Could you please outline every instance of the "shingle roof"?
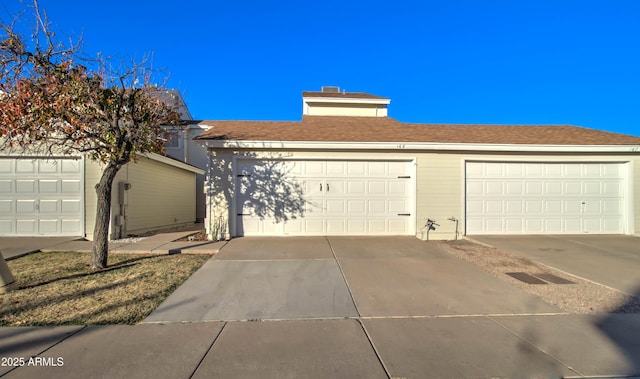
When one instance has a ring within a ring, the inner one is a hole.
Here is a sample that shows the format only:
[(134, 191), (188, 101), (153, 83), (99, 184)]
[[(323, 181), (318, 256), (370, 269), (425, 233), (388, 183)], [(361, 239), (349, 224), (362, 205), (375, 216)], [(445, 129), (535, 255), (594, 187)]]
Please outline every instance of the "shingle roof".
[(366, 99), (379, 99), (388, 100), (388, 98), (378, 96), (360, 92), (320, 92), (304, 91), (302, 95), (305, 97), (315, 97), (338, 98)]
[(403, 123), (388, 117), (346, 117), (324, 116), (304, 116), (302, 121), (290, 122), (266, 121), (203, 121), (201, 125), (213, 126), (197, 139), (249, 141), (370, 142), (408, 142), (503, 144), (582, 145), (640, 145), (640, 137), (626, 135), (568, 125), (494, 125), (474, 124), (425, 124)]

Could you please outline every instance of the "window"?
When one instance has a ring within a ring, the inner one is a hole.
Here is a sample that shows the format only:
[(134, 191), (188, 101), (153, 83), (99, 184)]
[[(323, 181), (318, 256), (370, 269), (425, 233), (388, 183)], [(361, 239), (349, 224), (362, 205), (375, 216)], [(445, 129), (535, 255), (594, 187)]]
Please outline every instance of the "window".
[(176, 149), (180, 148), (180, 137), (178, 133), (176, 132), (170, 132), (165, 135), (166, 140), (165, 145), (164, 145), (166, 149)]

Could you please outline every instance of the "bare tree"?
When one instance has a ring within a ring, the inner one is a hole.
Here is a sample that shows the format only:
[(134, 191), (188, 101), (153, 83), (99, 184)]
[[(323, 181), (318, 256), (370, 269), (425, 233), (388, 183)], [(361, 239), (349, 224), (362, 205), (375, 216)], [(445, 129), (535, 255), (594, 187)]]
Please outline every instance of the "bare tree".
[(153, 82), (154, 74), (148, 59), (128, 64), (114, 70), (109, 59), (100, 56), (91, 60), (85, 59), (79, 44), (58, 40), (45, 13), (34, 0), (28, 13), (32, 18), (32, 34), (27, 38), (16, 29), (16, 21), (24, 19), (26, 13), (22, 13), (11, 20), (0, 24), (0, 114), (0, 150), (37, 151), (41, 154), (83, 154), (104, 166), (100, 180), (96, 187), (98, 201), (91, 261), (92, 268), (97, 271), (107, 267), (108, 247), (108, 232), (110, 216), (112, 184), (115, 176), (121, 167), (135, 159), (137, 155), (152, 152), (162, 152), (167, 132), (162, 125), (176, 125), (179, 119), (178, 111), (165, 101), (170, 92)]

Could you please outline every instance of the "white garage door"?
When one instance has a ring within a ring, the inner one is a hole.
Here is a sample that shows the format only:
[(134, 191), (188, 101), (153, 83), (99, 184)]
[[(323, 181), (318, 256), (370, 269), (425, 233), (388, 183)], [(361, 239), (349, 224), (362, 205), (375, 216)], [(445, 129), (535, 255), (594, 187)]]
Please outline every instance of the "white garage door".
[(363, 161), (277, 160), (240, 160), (237, 164), (236, 199), (236, 235), (242, 236), (261, 235), (404, 235), (413, 233), (412, 215), (414, 179), (412, 175), (412, 163), (408, 161)]
[(30, 159), (0, 158), (0, 236), (80, 236), (84, 233), (82, 229), (83, 199), (83, 181), (82, 159)]
[(583, 233), (606, 234), (619, 234), (624, 232), (625, 177), (623, 164), (617, 163), (522, 163), (466, 162), (466, 218), (467, 234), (576, 234)]

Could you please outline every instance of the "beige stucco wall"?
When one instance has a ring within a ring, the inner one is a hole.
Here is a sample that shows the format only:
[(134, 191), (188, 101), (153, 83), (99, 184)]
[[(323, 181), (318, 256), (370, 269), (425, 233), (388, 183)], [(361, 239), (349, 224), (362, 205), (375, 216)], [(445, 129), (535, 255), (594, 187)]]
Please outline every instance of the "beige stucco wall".
[[(170, 226), (192, 223), (196, 220), (196, 203), (195, 196), (196, 186), (195, 173), (178, 168), (146, 158), (139, 158), (137, 162), (126, 164), (117, 174), (113, 184), (112, 198), (110, 239)], [(96, 212), (96, 200), (95, 185), (99, 180), (102, 171), (100, 165), (88, 160), (86, 165), (85, 182), (85, 230), (88, 239), (92, 239)], [(130, 182), (131, 188), (125, 192), (126, 205), (123, 210), (119, 203), (119, 182)], [(116, 219), (119, 214), (124, 214), (125, 223), (122, 231), (116, 224)]]
[[(447, 219), (451, 217), (458, 218), (458, 237), (464, 236), (465, 231), (465, 202), (464, 193), (465, 173), (465, 160), (520, 161), (579, 161), (583, 162), (606, 161), (628, 162), (630, 180), (628, 189), (629, 207), (629, 234), (640, 235), (640, 156), (636, 155), (554, 154), (518, 154), (514, 153), (492, 154), (468, 152), (406, 152), (390, 151), (386, 152), (374, 151), (351, 152), (301, 151), (282, 151), (276, 152), (245, 151), (234, 153), (238, 155), (247, 155), (253, 157), (284, 157), (311, 158), (362, 159), (374, 158), (381, 159), (416, 159), (416, 194), (415, 211), (416, 237), (426, 239), (425, 222), (427, 218), (435, 220), (440, 226), (429, 234), (429, 239), (454, 239), (456, 235), (456, 223)], [(207, 214), (216, 220), (222, 219), (227, 225), (225, 232), (229, 232), (228, 224), (231, 211), (230, 202), (233, 202), (233, 188), (232, 165), (234, 152), (230, 150), (213, 150), (212, 171), (215, 183), (214, 187), (207, 187), (211, 196)]]

